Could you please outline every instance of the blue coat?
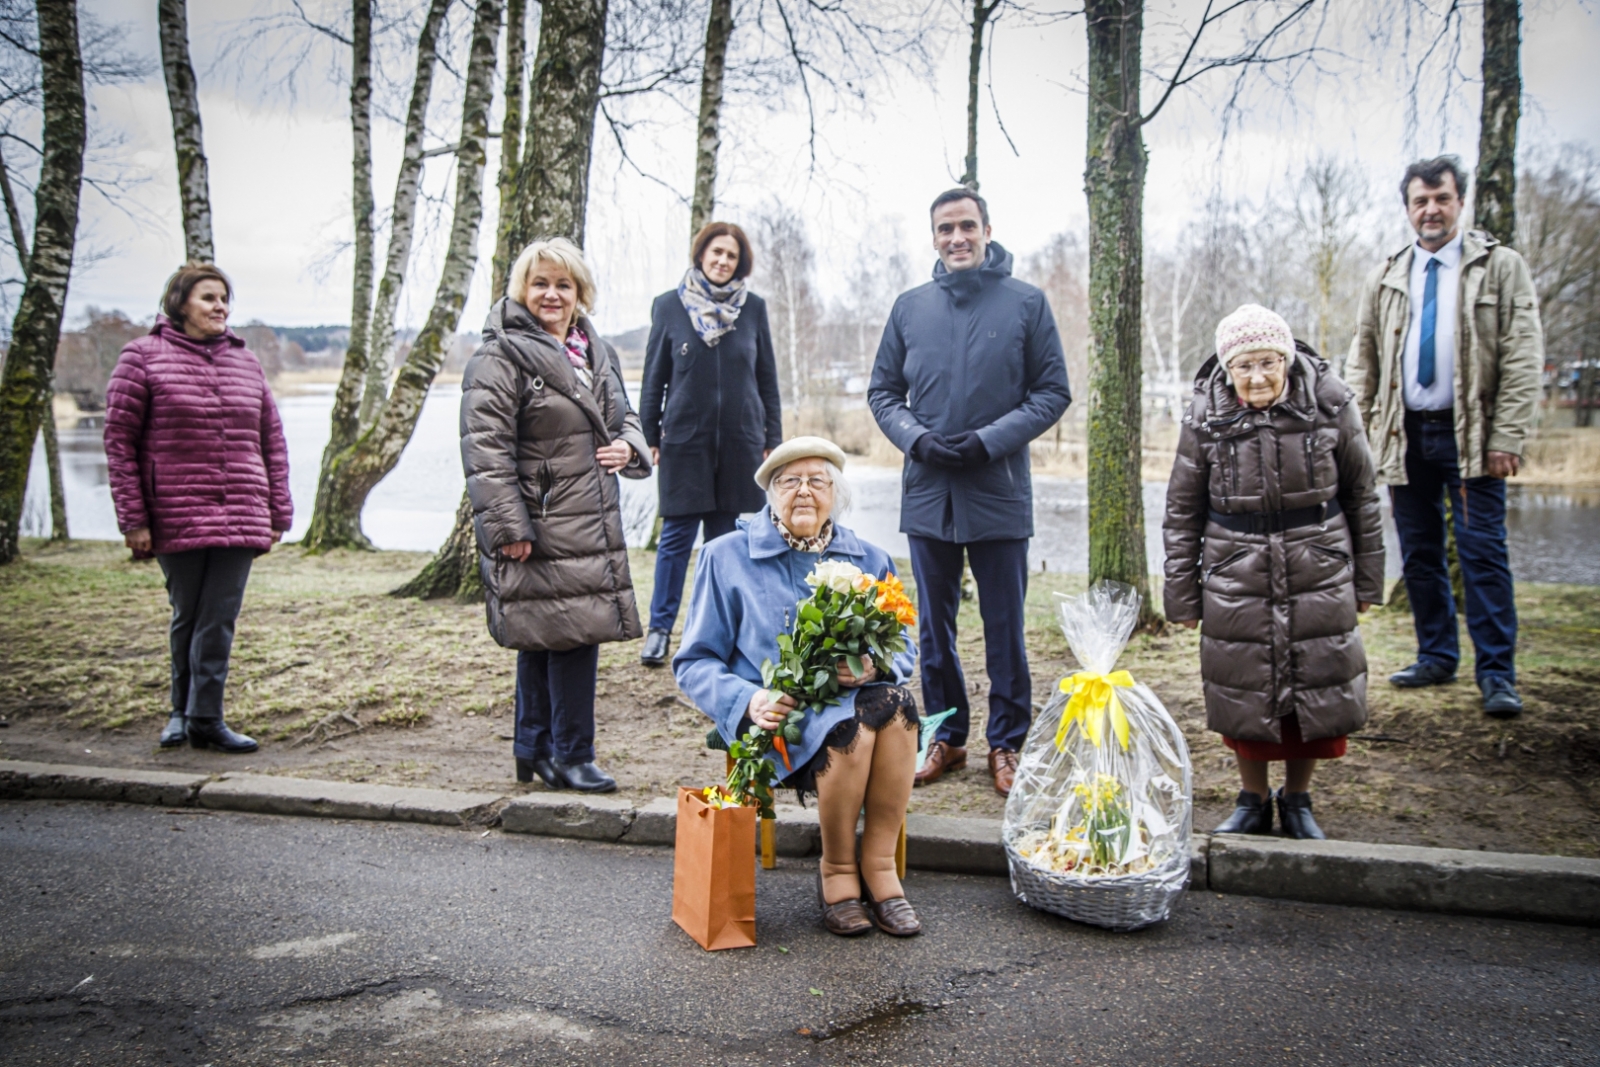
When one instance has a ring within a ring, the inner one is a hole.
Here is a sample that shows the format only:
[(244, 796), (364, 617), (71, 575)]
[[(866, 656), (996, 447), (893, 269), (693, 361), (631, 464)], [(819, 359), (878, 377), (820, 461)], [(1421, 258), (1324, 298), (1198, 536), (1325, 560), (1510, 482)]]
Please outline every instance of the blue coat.
[[(724, 740), (733, 741), (753, 695), (761, 688), (761, 665), (764, 660), (778, 661), (777, 635), (792, 628), (798, 603), (813, 594), (805, 579), (821, 559), (842, 559), (879, 578), (895, 570), (887, 552), (858, 538), (854, 532), (836, 523), (829, 549), (820, 556), (791, 549), (775, 528), (765, 507), (754, 518), (740, 521), (736, 531), (707, 543), (700, 554), (682, 644), (672, 663), (679, 687), (715, 723)], [(792, 769), (799, 769), (819, 751), (833, 726), (854, 716), (855, 690), (842, 690), (839, 704), (805, 716), (800, 744), (789, 746)], [(909, 635), (906, 649), (880, 670), (899, 684), (910, 678), (915, 662)], [(779, 762), (780, 777), (788, 776)]]
[[(932, 281), (901, 295), (893, 307), (879, 347), (868, 392), (870, 408), (885, 435), (905, 454), (900, 531), (954, 543), (1027, 537), (1033, 534), (1032, 493), (1028, 443), (1057, 423), (1071, 401), (1062, 346), (1049, 304), (1042, 290), (1011, 277), (1012, 256), (992, 241), (982, 267), (951, 273), (938, 263)], [(913, 461), (909, 454), (916, 439), (929, 430), (948, 436), (976, 430), (991, 460), (975, 470), (950, 471)]]

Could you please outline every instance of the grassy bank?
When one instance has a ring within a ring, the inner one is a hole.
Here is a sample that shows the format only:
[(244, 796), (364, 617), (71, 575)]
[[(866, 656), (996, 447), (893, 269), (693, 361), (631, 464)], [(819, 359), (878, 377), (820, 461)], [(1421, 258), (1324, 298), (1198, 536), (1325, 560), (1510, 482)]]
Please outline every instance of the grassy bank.
[[(264, 740), (262, 752), (240, 759), (153, 746), (167, 708), (166, 602), (159, 569), (108, 543), (28, 544), (22, 560), (0, 573), (0, 757), (151, 767), (243, 769), (304, 776), (510, 791), (513, 657), (486, 636), (481, 606), (398, 600), (385, 595), (419, 568), (425, 555), (388, 552), (306, 556), (292, 546), (258, 559), (239, 624), (228, 697), (229, 721)], [(1409, 616), (1377, 611), (1362, 622), (1372, 667), (1371, 720), (1344, 758), (1318, 771), (1317, 813), (1331, 834), (1351, 839), (1600, 856), (1600, 600), (1592, 587), (1523, 585), (1518, 589), (1522, 628), (1518, 662), (1529, 713), (1509, 725), (1483, 717), (1471, 682), (1420, 692), (1393, 691), (1381, 677), (1409, 662), (1413, 648)], [(716, 779), (722, 759), (700, 747), (708, 721), (677, 692), (669, 672), (641, 668), (637, 642), (603, 648), (597, 706), (597, 748), (628, 794), (641, 798)], [(1209, 827), (1229, 810), (1238, 783), (1230, 754), (1204, 726), (1194, 633), (1178, 630), (1137, 637), (1121, 663), (1160, 695), (1188, 736), (1194, 761), (1198, 827)], [(913, 811), (998, 817), (1003, 805), (988, 785), (981, 739), (985, 685), (979, 616), (971, 603), (963, 607), (961, 651), (974, 692), (975, 724), (970, 768), (913, 794)], [(1029, 596), (1028, 638), (1036, 701), (1043, 705), (1056, 679), (1074, 667), (1054, 617), (1053, 593), (1081, 590), (1081, 576), (1035, 574)], [(631, 562), (641, 601), (648, 600), (653, 557), (636, 551)]]

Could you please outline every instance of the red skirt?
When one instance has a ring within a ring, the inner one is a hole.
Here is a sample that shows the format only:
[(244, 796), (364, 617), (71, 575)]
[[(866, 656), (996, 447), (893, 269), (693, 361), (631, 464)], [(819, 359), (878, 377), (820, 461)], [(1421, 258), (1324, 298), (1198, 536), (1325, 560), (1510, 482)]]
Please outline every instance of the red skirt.
[(1223, 736), (1223, 743), (1241, 759), (1264, 762), (1309, 759), (1335, 759), (1346, 755), (1347, 745), (1346, 736), (1331, 737), (1308, 741), (1302, 739), (1297, 715), (1291, 714), (1279, 719), (1282, 737), (1279, 743), (1235, 739)]

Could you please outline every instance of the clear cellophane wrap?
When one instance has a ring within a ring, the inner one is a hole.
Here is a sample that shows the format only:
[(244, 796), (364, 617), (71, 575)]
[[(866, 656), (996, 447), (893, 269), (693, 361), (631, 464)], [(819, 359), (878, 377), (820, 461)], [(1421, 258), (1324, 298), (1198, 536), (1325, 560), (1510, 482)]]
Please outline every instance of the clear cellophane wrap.
[(1191, 771), (1187, 747), (1180, 729), (1154, 693), (1115, 666), (1139, 620), (1140, 599), (1135, 589), (1118, 583), (1098, 582), (1079, 598), (1057, 594), (1063, 632), (1082, 669), (1062, 679), (1048, 705), (1037, 715), (1025, 743), (1005, 812), (1003, 835), (1015, 894), (1027, 904), (1076, 920), (1117, 929), (1131, 929), (1163, 920), (1188, 882), (1191, 823)]

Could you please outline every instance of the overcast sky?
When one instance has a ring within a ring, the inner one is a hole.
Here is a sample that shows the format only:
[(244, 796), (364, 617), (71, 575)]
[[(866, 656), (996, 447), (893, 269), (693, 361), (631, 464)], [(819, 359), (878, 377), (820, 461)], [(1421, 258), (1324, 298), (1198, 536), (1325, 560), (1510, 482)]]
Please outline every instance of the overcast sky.
[[(237, 281), (234, 321), (306, 325), (349, 321), (350, 145), (346, 91), (325, 51), (300, 73), (293, 96), (269, 82), (285, 68), (270, 39), (219, 65), (216, 57), (241, 34), (243, 3), (191, 0), (191, 33), (199, 78), (219, 262)], [(779, 200), (800, 210), (818, 247), (818, 282), (825, 295), (840, 297), (853, 266), (898, 240), (920, 273), (934, 262), (926, 234), (926, 204), (959, 175), (964, 151), (966, 44), (954, 6), (943, 7), (934, 80), (894, 71), (870, 87), (865, 108), (843, 107), (823, 115), (818, 169), (808, 168), (804, 116), (797, 104), (777, 112), (745, 97), (728, 102), (717, 215), (740, 223)], [(1320, 150), (1359, 161), (1374, 176), (1374, 198), (1389, 198), (1399, 226), (1398, 172), (1412, 156), (1453, 150), (1474, 164), (1479, 87), (1473, 83), (1441, 103), (1435, 74), (1418, 122), (1408, 124), (1401, 40), (1363, 41), (1354, 26), (1356, 4), (1337, 1), (1350, 25), (1330, 28), (1329, 77), (1304, 77), (1289, 92), (1261, 81), (1251, 93), (1245, 121), (1220, 143), (1222, 74), (1178, 95), (1146, 130), (1150, 167), (1145, 204), (1147, 241), (1171, 242), (1211, 193), (1271, 198), (1303, 162)], [(1022, 256), (1060, 231), (1084, 226), (1083, 22), (1030, 27), (1013, 18), (999, 23), (993, 45), (993, 98), (1017, 151), (1005, 144), (986, 94), (980, 134), (980, 175), (998, 240)], [(98, 255), (73, 275), (68, 322), (93, 305), (147, 317), (183, 249), (166, 97), (158, 69), (153, 0), (86, 0), (100, 21), (123, 24), (127, 48), (147, 56), (158, 71), (142, 83), (91, 89), (91, 126), (127, 175), (139, 180), (121, 208), (92, 193), (85, 196), (83, 243)], [(647, 323), (650, 297), (675, 285), (687, 262), (688, 212), (679, 195), (625, 166), (608, 134), (596, 139), (588, 220), (588, 252), (602, 283), (596, 321), (603, 331), (619, 331)], [(1593, 0), (1529, 0), (1524, 5), (1522, 146), (1525, 153), (1572, 141), (1600, 150), (1600, 15)], [(662, 101), (628, 147), (640, 166), (680, 192), (692, 184), (693, 118)], [(1201, 4), (1153, 2), (1147, 59), (1166, 55)], [(439, 242), (425, 243), (401, 310), (413, 326), (425, 316), (438, 270)], [(495, 196), (490, 188), (481, 259), (461, 327), (476, 330), (486, 311)], [(382, 121), (376, 130), (378, 199), (390, 198), (400, 130)], [(460, 121), (452, 88), (444, 85), (435, 108), (438, 144)], [(1460, 69), (1478, 68), (1476, 9), (1469, 11)], [(454, 161), (430, 161), (427, 186), (442, 194)]]

